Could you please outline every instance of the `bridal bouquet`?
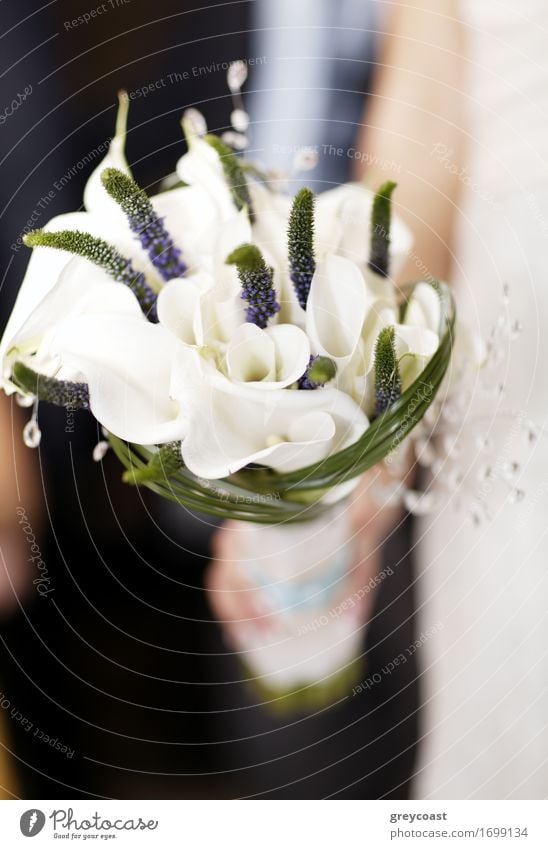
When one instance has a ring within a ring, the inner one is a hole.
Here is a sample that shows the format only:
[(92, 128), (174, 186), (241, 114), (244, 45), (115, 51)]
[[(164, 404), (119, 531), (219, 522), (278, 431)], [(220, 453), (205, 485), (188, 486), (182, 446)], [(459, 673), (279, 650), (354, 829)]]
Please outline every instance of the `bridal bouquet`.
[(134, 181), (124, 155), (127, 100), (122, 97), (116, 133), (106, 157), (90, 177), (84, 193), (84, 211), (60, 215), (23, 238), (33, 253), (0, 348), (3, 388), (33, 405), (33, 415), (24, 432), (27, 445), (38, 445), (37, 409), (39, 400), (92, 412), (124, 467), (127, 484), (142, 484), (187, 508), (246, 523), (242, 527), (242, 561), (278, 612), (285, 629), (276, 651), (250, 645), (243, 649), (249, 668), (278, 690), (330, 677), (355, 653), (359, 631), (314, 639), (314, 647), (296, 651), (296, 631), (327, 605), (337, 582), (351, 567), (344, 505), (361, 473), (401, 451), (401, 444), (431, 405), (450, 362), (454, 316), (452, 300), (444, 283), (421, 282), (397, 289), (392, 278), (411, 246), (405, 225), (391, 216), (392, 182), (385, 183), (374, 195), (358, 184), (345, 185), (316, 196), (307, 187), (288, 197), (223, 139), (198, 132), (192, 123), (183, 121), (188, 147), (166, 189), (150, 197)]

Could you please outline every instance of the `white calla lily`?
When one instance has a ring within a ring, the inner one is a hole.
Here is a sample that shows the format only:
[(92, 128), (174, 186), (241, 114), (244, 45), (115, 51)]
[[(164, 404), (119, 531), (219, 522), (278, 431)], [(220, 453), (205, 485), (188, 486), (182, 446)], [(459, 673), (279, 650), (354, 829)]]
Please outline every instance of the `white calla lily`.
[(403, 389), (407, 388), (419, 375), (438, 348), (442, 311), (442, 305), (439, 292), (432, 284), (425, 282), (419, 282), (415, 287), (404, 309), (403, 324), (395, 324), (396, 334), (395, 338), (396, 352), (400, 362), (400, 371)]
[(282, 268), (287, 265), (287, 229), (289, 216), (291, 211), (292, 201), (289, 196), (275, 192), (258, 183), (250, 183), (250, 193), (254, 211), (253, 238), (258, 245), (269, 263)]
[(404, 314), (404, 323), (410, 325), (415, 325), (429, 329), (436, 333), (440, 331), (440, 325), (442, 310), (442, 306), (439, 293), (433, 285), (427, 282), (419, 282), (415, 286), (406, 306)]
[[(38, 345), (47, 329), (80, 309), (79, 305), (85, 303), (88, 292), (96, 286), (114, 282), (102, 269), (90, 261), (63, 250), (49, 247), (34, 247), (14, 307), (0, 343), (0, 358), (6, 391), (14, 391), (9, 381), (10, 365), (5, 360), (9, 349), (14, 347), (13, 341), (17, 336), (19, 348), (28, 352), (30, 344)], [(135, 270), (142, 273), (150, 287), (157, 291), (162, 285), (161, 279), (138, 241), (129, 230), (124, 216), (122, 216), (123, 227), (107, 213), (103, 215), (87, 212), (75, 212), (54, 217), (44, 227), (45, 232), (80, 231), (109, 242), (125, 257), (130, 260)], [(139, 309), (133, 294), (127, 289), (127, 296), (118, 295)], [(120, 284), (115, 284), (117, 288), (127, 288)]]
[(158, 296), (157, 307), (159, 321), (187, 345), (196, 346), (212, 346), (216, 348), (228, 342), (237, 327), (245, 321), (245, 307), (240, 295), (239, 287), (230, 291), (231, 287), (216, 283), (209, 273), (201, 272), (188, 276), (181, 280), (175, 279), (165, 284)]
[(101, 174), (107, 168), (116, 168), (131, 176), (131, 172), (125, 156), (125, 147), (129, 101), (127, 93), (122, 91), (119, 95), (119, 103), (116, 123), (115, 134), (111, 141), (106, 155), (92, 173), (86, 184), (83, 197), (85, 209), (89, 212), (111, 219), (120, 226), (124, 223), (125, 218), (118, 206), (105, 191), (101, 181)]
[(171, 395), (172, 366), (175, 361), (185, 355), (185, 349), (175, 337), (159, 324), (151, 324), (142, 316), (100, 314), (82, 314), (59, 325), (49, 339), (50, 353), (58, 358), (60, 364), (89, 385), (90, 409), (97, 419), (106, 429), (122, 439), (142, 444), (162, 443), (180, 439), (184, 434), (184, 412)]
[(265, 392), (244, 384), (236, 384), (211, 369), (204, 372), (205, 367), (196, 351), (193, 358), (178, 362), (172, 392), (187, 413), (186, 434), (181, 445), (184, 462), (194, 474), (207, 479), (216, 479), (225, 477), (252, 463), (262, 464), (279, 471), (291, 471), (317, 462), (357, 440), (369, 424), (366, 416), (348, 396), (334, 388), (309, 392), (283, 389)]
[[(267, 263), (278, 269), (287, 265), (287, 225), (292, 202), (288, 196), (273, 192), (261, 185), (250, 181), (248, 186), (253, 212), (253, 225), (249, 219), (249, 211), (244, 208), (237, 213), (233, 196), (227, 185), (219, 154), (207, 142), (195, 135), (188, 138), (189, 150), (177, 163), (177, 174), (189, 186), (156, 196), (152, 200), (161, 213), (165, 215), (166, 193), (186, 200), (184, 193), (193, 190), (194, 217), (201, 228), (200, 237), (188, 240), (198, 247), (198, 252), (205, 256), (217, 255), (217, 267), (220, 253), (222, 262), (235, 247), (252, 241), (258, 246)], [(168, 229), (175, 232), (171, 226), (168, 213)], [(217, 246), (212, 242), (215, 237), (219, 239)], [(202, 206), (206, 214), (199, 214)]]
[(244, 323), (237, 328), (231, 339), (226, 351), (226, 361), (228, 377), (233, 381), (260, 389), (269, 390), (282, 389), (294, 383), (305, 373), (310, 357), (310, 347), (306, 334), (294, 325), (279, 325), (263, 330), (250, 323)]
[[(0, 359), (2, 363), (2, 375), (6, 377), (5, 357), (7, 352), (12, 346), (18, 332), (25, 324), (56, 284), (63, 269), (72, 257), (65, 252), (52, 250), (48, 248), (34, 248), (14, 306), (5, 329), (0, 346)], [(45, 312), (42, 331), (47, 330), (47, 323), (52, 317)]]
[(375, 407), (374, 365), (374, 352), (378, 336), (383, 328), (397, 324), (398, 314), (396, 307), (387, 306), (385, 300), (374, 300), (368, 310), (362, 331), (362, 337), (353, 357), (346, 369), (343, 387), (369, 415), (373, 414)]
[(273, 340), (262, 330), (253, 324), (243, 324), (234, 335), (227, 348), (226, 357), (226, 362), (228, 377), (236, 382), (256, 385), (262, 382), (269, 383), (276, 380), (276, 353)]
[(201, 258), (211, 254), (212, 240), (218, 232), (218, 218), (216, 205), (210, 195), (198, 187), (186, 186), (172, 189), (150, 197), (150, 201), (156, 213), (163, 219), (166, 229), (183, 252), (185, 262), (191, 269), (200, 264)]
[(311, 285), (307, 303), (306, 318), (306, 329), (311, 343), (312, 353), (327, 356), (337, 364), (338, 376), (350, 362), (357, 348), (368, 309), (368, 298), (362, 274), (357, 265), (350, 260), (336, 255), (328, 254), (322, 263), (317, 266)]
[[(35, 358), (33, 367), (43, 373), (52, 374), (58, 369), (58, 362), (51, 355), (47, 342), (60, 324), (68, 323), (77, 316), (84, 313), (101, 313), (114, 316), (125, 315), (143, 318), (139, 304), (130, 289), (123, 284), (113, 282), (107, 274), (84, 259), (76, 256), (67, 260), (63, 257), (64, 266), (56, 274), (56, 279), (42, 299), (35, 304), (25, 299), (20, 309), (15, 309), (5, 331), (0, 348), (5, 391), (12, 392), (15, 388), (9, 381), (13, 362), (18, 358), (31, 355)], [(48, 257), (40, 258), (40, 268), (46, 268)], [(38, 290), (39, 278), (36, 287), (29, 285), (28, 291), (34, 293)], [(36, 272), (31, 259), (29, 270), (34, 278)], [(61, 253), (49, 250), (50, 255)], [(26, 295), (23, 288), (19, 297)], [(48, 249), (37, 249), (43, 251), (48, 253)]]
[(367, 291), (370, 298), (375, 301), (377, 309), (386, 308), (397, 310), (398, 306), (398, 292), (393, 279), (390, 277), (383, 277), (376, 273), (366, 266), (363, 271)]
[(210, 289), (213, 284), (212, 278), (207, 273), (190, 275), (183, 280), (176, 279), (167, 282), (163, 287), (157, 299), (157, 312), (160, 323), (169, 330), (185, 344), (195, 346), (203, 346), (205, 342), (201, 305), (204, 294)]
[(229, 219), (234, 215), (235, 209), (233, 198), (224, 176), (224, 170), (219, 156), (212, 146), (196, 135), (189, 135), (187, 139), (189, 150), (177, 161), (176, 170), (179, 178), (188, 185), (202, 189), (214, 202), (221, 219)]
[(428, 328), (403, 324), (395, 324), (395, 345), (402, 385), (402, 391), (405, 391), (420, 374), (436, 351), (439, 344), (438, 334)]
[(166, 229), (183, 252), (183, 258), (191, 271), (204, 270), (214, 273), (217, 279), (235, 280), (236, 272), (234, 268), (225, 264), (226, 257), (238, 246), (251, 240), (251, 227), (246, 209), (238, 212), (232, 204), (230, 217), (220, 218), (215, 200), (201, 186), (185, 186), (167, 191), (151, 197), (150, 201), (157, 214), (163, 219)]
[[(76, 257), (70, 252), (49, 247), (34, 247), (20, 289), (0, 346), (0, 358), (5, 350), (5, 341), (11, 339), (57, 284), (63, 271), (69, 266), (73, 270), (77, 268), (79, 274), (84, 274), (87, 281), (92, 281), (95, 274), (98, 280), (104, 279), (105, 272), (87, 260)], [(131, 233), (123, 216), (123, 227), (107, 215), (101, 215), (85, 212), (76, 212), (59, 215), (53, 218), (42, 228), (47, 232), (60, 232), (66, 230), (77, 230), (105, 240), (114, 246), (124, 256), (131, 261), (135, 270), (142, 273), (153, 290), (158, 290), (162, 283), (161, 279), (135, 237)], [(58, 306), (63, 312), (63, 302)], [(89, 265), (90, 272), (83, 270)], [(78, 265), (73, 264), (73, 260), (78, 260)]]

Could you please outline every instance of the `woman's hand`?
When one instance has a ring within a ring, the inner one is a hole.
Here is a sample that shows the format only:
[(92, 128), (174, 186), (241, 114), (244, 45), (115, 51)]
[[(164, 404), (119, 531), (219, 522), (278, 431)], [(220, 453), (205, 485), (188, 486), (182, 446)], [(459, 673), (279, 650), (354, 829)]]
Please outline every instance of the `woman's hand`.
[[(358, 628), (370, 618), (374, 601), (376, 584), (382, 581), (381, 547), (384, 540), (401, 516), (401, 509), (389, 507), (380, 508), (371, 496), (372, 484), (379, 481), (379, 471), (375, 470), (365, 474), (350, 499), (348, 508), (351, 512), (351, 524), (354, 547), (353, 566), (340, 581), (338, 592), (330, 602), (330, 607), (343, 610), (340, 615), (354, 618)], [(242, 643), (249, 644), (251, 635), (264, 636), (275, 627), (276, 617), (265, 605), (259, 589), (251, 584), (239, 567), (240, 556), (238, 538), (237, 523), (228, 522), (219, 529), (213, 540), (213, 558), (206, 574), (206, 586), (208, 601), (217, 621), (221, 624), (226, 642), (238, 650)]]

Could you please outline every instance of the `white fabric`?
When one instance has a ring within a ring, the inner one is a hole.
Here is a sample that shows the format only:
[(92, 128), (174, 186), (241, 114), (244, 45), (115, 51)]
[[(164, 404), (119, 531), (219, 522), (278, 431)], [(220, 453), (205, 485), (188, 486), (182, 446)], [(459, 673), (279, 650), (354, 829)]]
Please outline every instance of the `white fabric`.
[[(548, 561), (546, 553), (548, 522), (548, 437), (528, 444), (525, 421), (529, 416), (542, 426), (548, 414), (548, 270), (548, 5), (545, 0), (470, 0), (462, 8), (472, 36), (471, 92), (473, 115), (468, 186), (461, 207), (456, 253), (456, 281), (461, 310), (486, 336), (501, 309), (503, 284), (509, 284), (508, 319), (521, 322), (525, 330), (516, 340), (505, 342), (496, 379), (506, 385), (505, 399), (488, 398), (475, 387), (470, 408), (458, 425), (466, 481), (460, 489), (460, 500), (484, 499), (493, 519), (475, 528), (457, 508), (458, 492), (437, 516), (421, 520), (418, 550), (421, 632), (440, 622), (442, 626), (421, 650), (426, 711), (421, 759), (414, 791), (416, 798), (546, 798), (548, 794)], [(509, 504), (506, 484), (499, 478), (483, 490), (477, 474), (490, 455), (500, 467), (515, 458), (524, 465), (516, 485), (526, 493), (521, 504)], [(488, 431), (493, 448), (486, 452), (479, 438)]]

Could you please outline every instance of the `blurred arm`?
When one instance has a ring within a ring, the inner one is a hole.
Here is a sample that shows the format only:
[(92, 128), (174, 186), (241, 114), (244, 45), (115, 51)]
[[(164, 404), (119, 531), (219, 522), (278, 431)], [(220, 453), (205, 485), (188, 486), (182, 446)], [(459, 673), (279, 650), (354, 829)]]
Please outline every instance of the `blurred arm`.
[(28, 589), (32, 576), (32, 568), (28, 559), (30, 555), (26, 539), (20, 526), (17, 509), (22, 507), (36, 534), (42, 525), (42, 512), (39, 496), (39, 479), (36, 453), (24, 446), (21, 434), (24, 423), (22, 412), (0, 391), (0, 458), (2, 473), (0, 477), (0, 612), (15, 607), (18, 597)]
[(367, 170), (358, 175), (373, 189), (389, 178), (399, 183), (394, 196), (394, 209), (407, 223), (414, 235), (414, 253), (403, 270), (401, 280), (412, 280), (427, 277), (426, 268), (433, 277), (446, 277), (450, 267), (450, 243), (460, 185), (458, 175), (462, 162), (464, 133), (463, 128), (464, 41), (463, 28), (457, 17), (458, 0), (405, 0), (393, 8), (380, 53), (375, 84), (369, 100), (359, 147), (367, 154)]

